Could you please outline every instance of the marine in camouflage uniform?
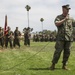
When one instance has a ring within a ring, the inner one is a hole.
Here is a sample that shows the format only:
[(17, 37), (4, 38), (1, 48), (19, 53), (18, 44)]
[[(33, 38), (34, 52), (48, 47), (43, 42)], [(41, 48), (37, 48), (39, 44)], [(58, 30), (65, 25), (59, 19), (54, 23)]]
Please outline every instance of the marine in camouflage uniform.
[(10, 44), (10, 48), (13, 48), (12, 45), (13, 47), (12, 42), (12, 36), (13, 32), (11, 30), (10, 32), (10, 27), (8, 27), (8, 30), (5, 36), (5, 46), (7, 49), (8, 45), (8, 41)]
[(20, 38), (19, 37), (21, 36), (21, 32), (17, 29), (19, 28), (17, 26), (16, 29), (14, 32), (14, 37), (13, 46), (15, 47), (17, 44), (19, 47), (20, 49)]
[(39, 40), (39, 35), (37, 33), (35, 37), (35, 42), (38, 42)]
[(70, 10), (69, 5), (64, 5), (63, 7), (62, 5), (63, 14), (57, 16), (55, 20), (55, 24), (57, 27), (58, 31), (56, 39), (55, 51), (54, 54), (51, 67), (49, 68), (52, 70), (56, 69), (55, 68), (55, 65), (58, 61), (60, 57), (62, 51), (63, 49), (63, 59), (62, 63), (63, 63), (62, 69), (69, 70), (66, 66), (66, 64), (70, 55), (71, 44), (73, 40), (72, 34), (73, 30), (73, 26), (75, 26), (75, 22), (74, 19), (69, 16), (69, 8)]
[(48, 40), (48, 35), (45, 35), (45, 37), (44, 41), (47, 42)]
[(36, 35), (33, 35), (33, 42), (35, 42), (35, 39)]
[(25, 29), (27, 30), (24, 32), (24, 45), (26, 45), (30, 46), (30, 28), (29, 27)]
[(3, 33), (1, 29), (1, 26), (0, 29), (0, 44), (2, 47), (3, 49)]

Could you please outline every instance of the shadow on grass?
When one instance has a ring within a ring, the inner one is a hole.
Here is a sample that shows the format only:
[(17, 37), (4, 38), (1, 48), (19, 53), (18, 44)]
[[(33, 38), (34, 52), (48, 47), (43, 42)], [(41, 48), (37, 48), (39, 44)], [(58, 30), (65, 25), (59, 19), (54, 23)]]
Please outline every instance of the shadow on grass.
[[(28, 68), (28, 70), (50, 70), (50, 68)], [(53, 70), (61, 70), (61, 68), (56, 68)]]

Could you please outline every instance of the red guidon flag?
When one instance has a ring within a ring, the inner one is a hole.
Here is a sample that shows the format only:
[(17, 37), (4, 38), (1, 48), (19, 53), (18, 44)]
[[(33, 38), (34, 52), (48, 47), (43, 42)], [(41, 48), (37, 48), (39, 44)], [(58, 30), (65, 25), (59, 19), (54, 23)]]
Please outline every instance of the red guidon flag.
[(4, 30), (4, 34), (5, 36), (8, 32), (7, 25), (7, 15), (5, 15), (5, 23)]

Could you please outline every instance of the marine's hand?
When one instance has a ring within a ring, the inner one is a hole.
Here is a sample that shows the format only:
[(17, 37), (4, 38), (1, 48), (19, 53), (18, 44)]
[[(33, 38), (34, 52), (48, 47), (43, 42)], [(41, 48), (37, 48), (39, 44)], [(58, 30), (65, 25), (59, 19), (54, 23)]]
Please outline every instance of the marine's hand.
[(69, 19), (69, 15), (68, 14), (65, 18), (65, 20), (68, 20)]

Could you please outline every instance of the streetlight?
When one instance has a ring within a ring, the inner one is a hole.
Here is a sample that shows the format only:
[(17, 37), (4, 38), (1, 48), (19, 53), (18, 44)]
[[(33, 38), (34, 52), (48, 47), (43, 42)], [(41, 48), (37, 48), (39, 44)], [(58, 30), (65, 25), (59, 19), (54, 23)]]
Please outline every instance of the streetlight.
[(28, 28), (29, 26), (29, 10), (32, 8), (28, 5), (25, 6), (27, 7), (25, 7), (27, 11), (27, 15), (28, 21)]
[(40, 19), (42, 26), (42, 35), (43, 33), (43, 23), (44, 19), (42, 18)]

